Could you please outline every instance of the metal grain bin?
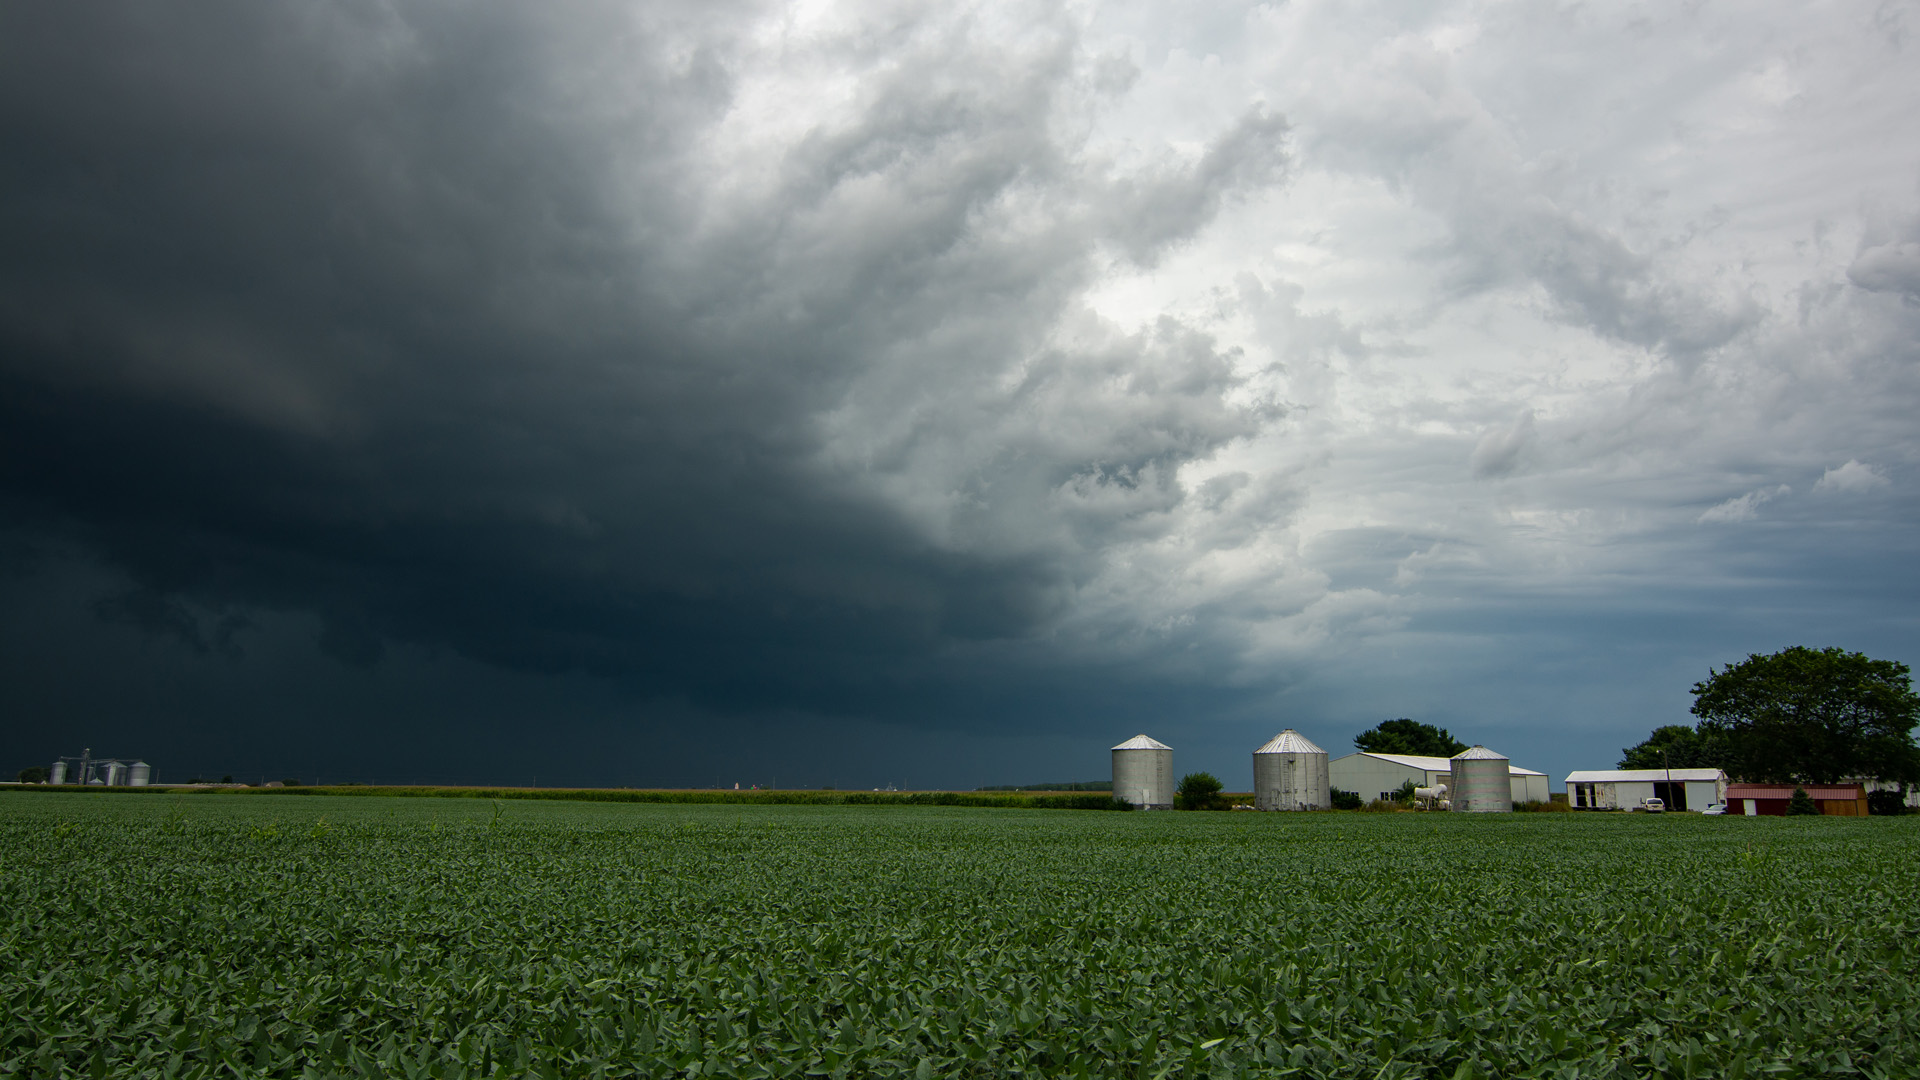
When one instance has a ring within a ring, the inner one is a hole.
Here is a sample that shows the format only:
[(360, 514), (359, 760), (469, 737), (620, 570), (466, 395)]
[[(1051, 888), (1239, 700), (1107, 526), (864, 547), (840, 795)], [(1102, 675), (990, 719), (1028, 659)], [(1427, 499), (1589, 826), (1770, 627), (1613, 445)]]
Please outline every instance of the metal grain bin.
[(1291, 728), (1284, 730), (1253, 753), (1255, 809), (1282, 811), (1327, 809), (1330, 805), (1328, 755), (1320, 748)]
[(136, 761), (128, 768), (128, 786), (149, 786), (151, 774), (150, 766), (145, 761)]
[(110, 786), (125, 786), (125, 768), (122, 762), (116, 761), (108, 761), (106, 769), (105, 783)]
[(52, 764), (48, 780), (48, 784), (64, 784), (68, 782), (68, 767), (66, 761), (57, 761)]
[(1112, 748), (1113, 797), (1125, 800), (1142, 809), (1172, 809), (1174, 794), (1172, 751), (1170, 747), (1144, 734), (1140, 734)]
[(1449, 796), (1452, 810), (1470, 812), (1512, 812), (1512, 801), (1509, 758), (1477, 745), (1452, 757)]

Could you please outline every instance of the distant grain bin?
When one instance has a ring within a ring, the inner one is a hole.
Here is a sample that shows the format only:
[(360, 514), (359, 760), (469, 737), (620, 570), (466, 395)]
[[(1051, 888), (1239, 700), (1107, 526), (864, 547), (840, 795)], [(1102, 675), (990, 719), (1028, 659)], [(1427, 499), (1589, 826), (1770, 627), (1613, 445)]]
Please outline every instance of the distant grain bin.
[(128, 778), (127, 783), (131, 786), (148, 786), (150, 782), (151, 771), (149, 765), (143, 761), (135, 761), (128, 769)]
[(1330, 805), (1330, 792), (1328, 758), (1326, 752), (1289, 727), (1253, 753), (1255, 809), (1279, 811), (1327, 809)]
[(68, 767), (66, 761), (56, 761), (52, 765), (47, 783), (52, 784), (64, 784), (68, 782)]
[(1452, 810), (1470, 812), (1512, 812), (1512, 795), (1509, 758), (1477, 744), (1450, 759), (1451, 775), (1448, 794)]
[(1174, 795), (1172, 752), (1170, 747), (1144, 734), (1140, 734), (1112, 748), (1113, 796), (1131, 803), (1142, 809), (1171, 809)]
[(125, 766), (120, 761), (107, 761), (106, 768), (105, 784), (109, 786), (125, 786)]

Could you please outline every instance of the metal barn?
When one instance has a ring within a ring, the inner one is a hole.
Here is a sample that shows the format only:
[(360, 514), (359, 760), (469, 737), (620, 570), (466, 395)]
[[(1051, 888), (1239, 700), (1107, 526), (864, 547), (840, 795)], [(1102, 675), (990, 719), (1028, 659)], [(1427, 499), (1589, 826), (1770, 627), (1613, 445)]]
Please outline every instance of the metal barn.
[(1588, 770), (1569, 773), (1566, 778), (1569, 807), (1576, 810), (1639, 809), (1648, 798), (1660, 798), (1668, 811), (1702, 810), (1713, 803), (1725, 801), (1728, 783), (1723, 770), (1708, 768), (1615, 770)]

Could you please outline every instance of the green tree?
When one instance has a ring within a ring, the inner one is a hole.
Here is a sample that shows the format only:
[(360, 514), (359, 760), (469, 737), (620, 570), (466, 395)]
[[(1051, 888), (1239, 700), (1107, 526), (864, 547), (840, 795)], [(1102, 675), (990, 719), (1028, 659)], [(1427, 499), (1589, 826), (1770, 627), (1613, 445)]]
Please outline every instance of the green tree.
[(1387, 720), (1354, 738), (1355, 747), (1364, 752), (1441, 757), (1450, 757), (1467, 749), (1467, 745), (1452, 737), (1447, 730), (1406, 718)]
[(1332, 808), (1338, 810), (1358, 810), (1364, 805), (1364, 801), (1357, 792), (1346, 791), (1338, 789), (1330, 789), (1330, 800)]
[(1920, 697), (1913, 692), (1909, 666), (1835, 648), (1792, 647), (1770, 655), (1751, 654), (1746, 660), (1715, 672), (1693, 687), (1699, 735), (1721, 746), (1723, 767), (1732, 775), (1752, 782), (1831, 783), (1852, 777), (1869, 777), (1909, 784), (1920, 778), (1920, 747), (1915, 744), (1912, 731), (1920, 719)]
[(1223, 788), (1222, 782), (1208, 772), (1187, 774), (1181, 780), (1176, 792), (1174, 805), (1176, 810), (1227, 810), (1230, 804), (1221, 793)]
[(1821, 812), (1803, 787), (1795, 787), (1786, 810), (1787, 816), (1798, 816), (1817, 815)]
[(37, 766), (32, 766), (21, 770), (17, 774), (18, 782), (25, 784), (37, 784), (45, 782), (49, 774), (45, 767)]
[(1697, 768), (1723, 768), (1723, 750), (1716, 741), (1700, 733), (1696, 728), (1683, 725), (1664, 725), (1653, 730), (1648, 739), (1638, 745), (1622, 749), (1623, 756), (1616, 767), (1620, 769)]

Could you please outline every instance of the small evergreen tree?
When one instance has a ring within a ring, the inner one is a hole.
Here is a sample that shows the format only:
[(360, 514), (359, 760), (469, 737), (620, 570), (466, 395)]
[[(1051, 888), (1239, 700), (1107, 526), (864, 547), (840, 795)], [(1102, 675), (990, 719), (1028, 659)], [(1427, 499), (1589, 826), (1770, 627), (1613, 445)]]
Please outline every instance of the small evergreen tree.
[(1786, 811), (1787, 816), (1818, 815), (1820, 810), (1803, 787), (1795, 787)]

